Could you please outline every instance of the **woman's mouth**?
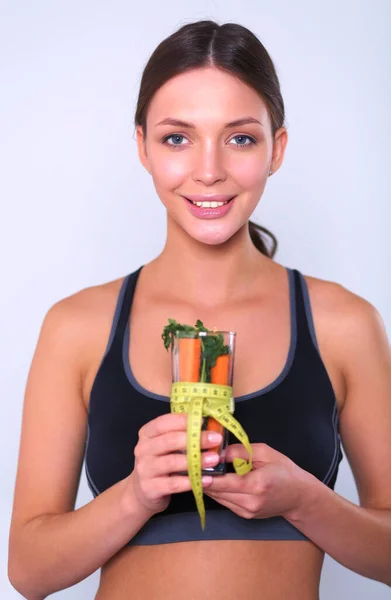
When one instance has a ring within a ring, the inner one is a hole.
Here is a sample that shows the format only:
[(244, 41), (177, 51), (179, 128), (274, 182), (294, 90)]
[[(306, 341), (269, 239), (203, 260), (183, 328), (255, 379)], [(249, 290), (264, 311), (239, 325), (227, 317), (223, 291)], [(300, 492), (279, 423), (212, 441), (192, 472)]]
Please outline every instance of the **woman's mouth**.
[(194, 202), (185, 197), (186, 202), (189, 209), (192, 215), (204, 219), (212, 219), (219, 218), (226, 215), (231, 209), (234, 203), (236, 196), (224, 202), (209, 201), (201, 202)]

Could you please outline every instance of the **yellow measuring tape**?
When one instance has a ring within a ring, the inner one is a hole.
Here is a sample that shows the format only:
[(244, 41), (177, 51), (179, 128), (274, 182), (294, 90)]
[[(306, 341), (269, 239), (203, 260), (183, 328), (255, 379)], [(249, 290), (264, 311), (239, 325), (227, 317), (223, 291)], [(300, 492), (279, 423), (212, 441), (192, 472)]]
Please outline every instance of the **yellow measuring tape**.
[(177, 382), (172, 384), (170, 400), (171, 413), (188, 413), (187, 440), (187, 452), (188, 472), (201, 522), (202, 529), (205, 529), (205, 509), (203, 500), (201, 452), (201, 426), (203, 417), (212, 417), (237, 437), (251, 455), (249, 461), (234, 457), (233, 464), (236, 473), (242, 476), (252, 470), (252, 449), (247, 435), (241, 425), (232, 415), (234, 411), (234, 404), (231, 386), (206, 383)]

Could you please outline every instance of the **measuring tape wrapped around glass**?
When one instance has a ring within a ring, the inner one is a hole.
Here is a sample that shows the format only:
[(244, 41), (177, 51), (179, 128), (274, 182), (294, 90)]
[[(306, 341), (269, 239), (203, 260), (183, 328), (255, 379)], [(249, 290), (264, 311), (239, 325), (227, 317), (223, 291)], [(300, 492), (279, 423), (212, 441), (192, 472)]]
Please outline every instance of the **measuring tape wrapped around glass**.
[(232, 415), (234, 411), (234, 404), (231, 386), (206, 383), (182, 382), (176, 382), (172, 384), (170, 398), (170, 408), (172, 413), (188, 413), (187, 440), (187, 451), (188, 473), (200, 518), (202, 529), (205, 529), (205, 509), (203, 499), (201, 454), (201, 429), (203, 417), (212, 417), (235, 436), (246, 448), (250, 456), (249, 461), (234, 457), (233, 466), (237, 475), (244, 475), (252, 470), (252, 448), (247, 435), (241, 425)]

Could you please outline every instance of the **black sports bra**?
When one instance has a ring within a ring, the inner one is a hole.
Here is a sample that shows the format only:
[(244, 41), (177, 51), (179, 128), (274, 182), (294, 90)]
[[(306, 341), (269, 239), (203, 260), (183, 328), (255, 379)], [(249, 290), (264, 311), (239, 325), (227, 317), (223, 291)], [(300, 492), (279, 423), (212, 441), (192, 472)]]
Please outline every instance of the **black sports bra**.
[[(342, 455), (339, 433), (337, 403), (331, 382), (319, 352), (314, 329), (306, 281), (299, 271), (287, 268), (290, 296), (291, 335), (289, 351), (283, 371), (271, 384), (258, 391), (235, 398), (235, 417), (242, 425), (252, 443), (264, 442), (287, 456), (297, 464), (333, 489)], [(138, 431), (147, 422), (170, 411), (169, 397), (149, 392), (135, 380), (129, 361), (129, 320), (134, 291), (142, 267), (125, 277), (119, 295), (107, 348), (92, 386), (88, 415), (88, 431), (85, 454), (85, 469), (89, 486), (94, 497), (129, 475), (134, 467), (134, 449), (138, 441)], [(303, 534), (289, 522), (280, 516), (263, 519), (244, 519), (204, 494), (207, 527), (202, 531), (193, 493), (191, 491), (172, 495), (170, 503), (166, 510), (153, 516), (127, 545), (151, 545), (196, 540), (308, 540)], [(228, 444), (238, 443), (237, 439), (229, 432)], [(232, 464), (228, 462), (227, 471), (234, 472)]]

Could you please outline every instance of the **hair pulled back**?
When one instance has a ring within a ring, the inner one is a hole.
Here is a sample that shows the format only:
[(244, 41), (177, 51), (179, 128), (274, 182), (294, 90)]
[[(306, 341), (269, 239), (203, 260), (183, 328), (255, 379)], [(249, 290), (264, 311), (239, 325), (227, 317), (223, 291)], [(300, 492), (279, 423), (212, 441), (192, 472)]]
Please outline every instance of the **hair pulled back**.
[[(257, 37), (246, 27), (233, 23), (226, 23), (222, 25), (210, 20), (201, 20), (184, 25), (160, 43), (149, 58), (142, 75), (134, 120), (135, 126), (141, 126), (145, 137), (147, 132), (146, 119), (149, 105), (154, 95), (169, 79), (192, 69), (209, 66), (214, 66), (235, 76), (256, 91), (266, 104), (270, 120), (273, 139), (277, 130), (285, 124), (285, 110), (279, 82), (273, 62), (266, 49)], [(278, 243), (276, 237), (267, 229), (249, 220), (249, 231), (252, 242), (261, 253), (271, 258), (275, 255)], [(266, 245), (265, 233), (271, 241), (270, 248)]]

